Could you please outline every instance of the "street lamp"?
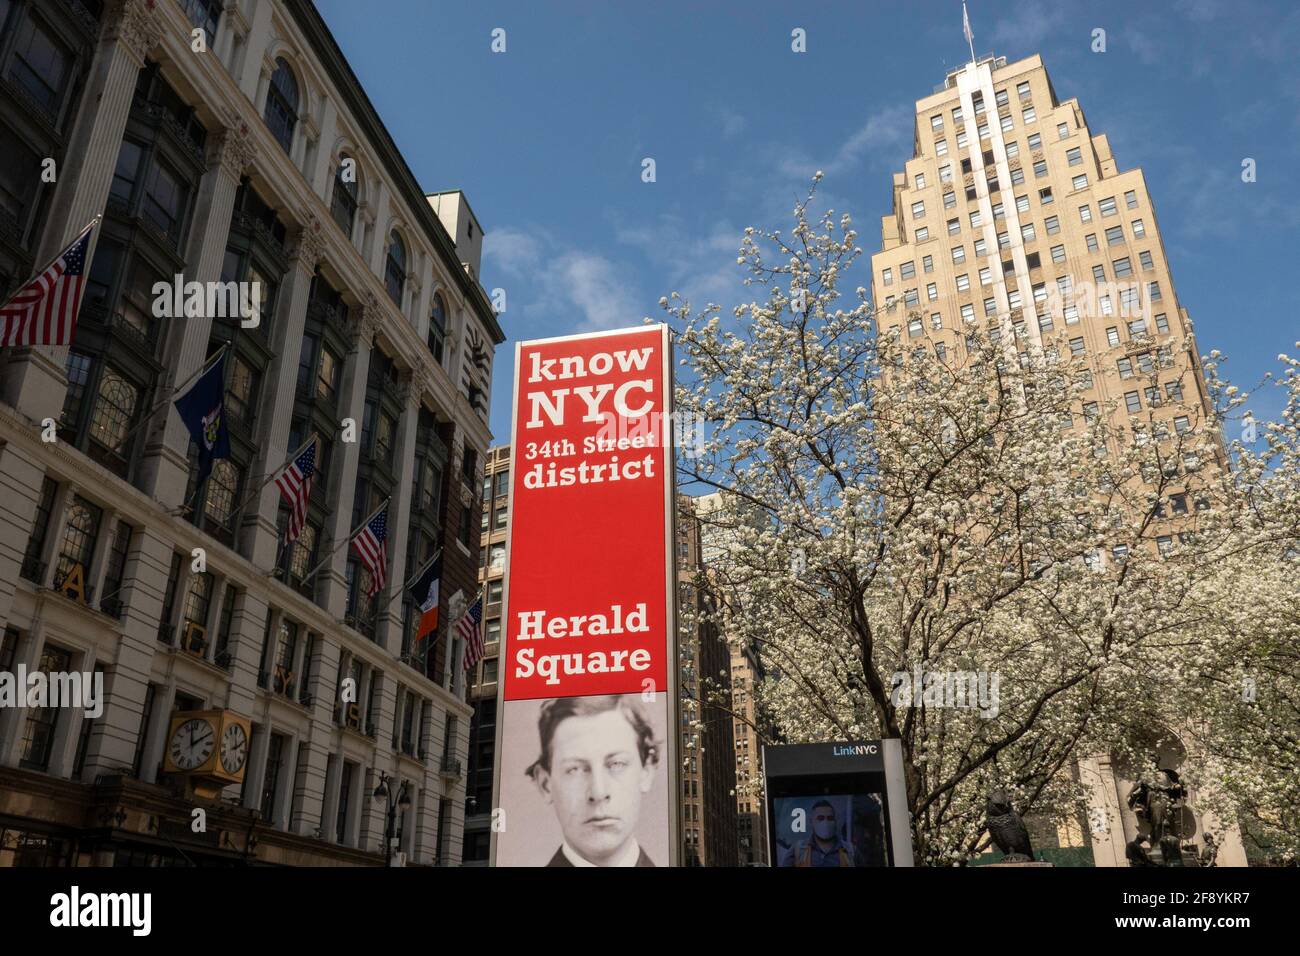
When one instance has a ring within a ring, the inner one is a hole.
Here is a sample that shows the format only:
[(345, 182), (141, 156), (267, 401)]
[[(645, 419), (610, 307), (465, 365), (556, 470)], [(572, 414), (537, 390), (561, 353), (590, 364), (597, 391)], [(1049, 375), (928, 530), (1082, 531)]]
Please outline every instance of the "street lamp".
[(396, 829), (396, 814), (399, 807), (404, 811), (412, 804), (408, 790), (408, 781), (403, 781), (396, 795), (393, 795), (388, 784), (392, 777), (380, 770), (380, 781), (372, 795), (376, 801), (386, 801), (387, 807), (385, 834), (386, 865), (392, 866), (393, 848)]

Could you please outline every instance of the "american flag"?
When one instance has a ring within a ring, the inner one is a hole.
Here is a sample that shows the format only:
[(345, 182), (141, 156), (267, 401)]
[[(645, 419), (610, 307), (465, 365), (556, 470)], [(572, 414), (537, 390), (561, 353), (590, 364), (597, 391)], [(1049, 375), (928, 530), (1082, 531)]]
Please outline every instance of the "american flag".
[(91, 235), (97, 218), (43, 271), (15, 293), (0, 309), (0, 346), (67, 345), (72, 342), (84, 281), (84, 275)]
[(484, 656), (484, 646), (482, 636), (481, 625), (483, 605), (481, 593), (457, 623), (457, 632), (465, 642), (465, 649), (463, 669), (468, 670), (476, 665), (479, 660)]
[(352, 539), (352, 545), (372, 575), (371, 583), (367, 593), (368, 598), (374, 596), (385, 586), (387, 569), (385, 543), (386, 539), (388, 502), (386, 503), (372, 516)]
[(315, 472), (315, 465), (318, 446), (318, 439), (314, 436), (307, 445), (288, 465), (274, 481), (288, 503), (290, 511), (285, 543), (291, 543), (299, 537), (305, 522), (309, 497)]

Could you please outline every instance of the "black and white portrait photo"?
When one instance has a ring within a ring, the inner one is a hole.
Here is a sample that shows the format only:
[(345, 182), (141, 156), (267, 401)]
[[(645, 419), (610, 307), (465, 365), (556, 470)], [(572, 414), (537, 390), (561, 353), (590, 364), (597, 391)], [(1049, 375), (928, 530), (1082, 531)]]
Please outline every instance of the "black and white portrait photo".
[(512, 729), (502, 742), (501, 802), (508, 810), (497, 838), (497, 864), (508, 866), (601, 867), (667, 866), (669, 854), (668, 799), (664, 744), (667, 696), (659, 695), (608, 695), (508, 702), (506, 726)]

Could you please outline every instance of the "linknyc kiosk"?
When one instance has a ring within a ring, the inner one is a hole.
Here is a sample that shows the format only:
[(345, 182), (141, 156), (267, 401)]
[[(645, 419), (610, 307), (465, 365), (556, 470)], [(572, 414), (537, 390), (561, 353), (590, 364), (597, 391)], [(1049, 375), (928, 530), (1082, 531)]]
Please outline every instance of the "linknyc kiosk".
[(765, 746), (762, 754), (767, 810), (767, 844), (769, 865), (783, 867), (913, 867), (913, 859), (900, 742), (896, 739), (872, 741)]

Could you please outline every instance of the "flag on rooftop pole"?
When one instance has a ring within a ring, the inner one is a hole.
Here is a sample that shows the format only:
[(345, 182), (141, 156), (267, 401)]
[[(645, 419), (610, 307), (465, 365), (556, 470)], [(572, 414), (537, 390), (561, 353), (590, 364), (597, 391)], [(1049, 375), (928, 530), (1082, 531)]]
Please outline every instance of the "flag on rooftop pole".
[(56, 258), (0, 307), (0, 346), (68, 345), (72, 342), (81, 301), (92, 234), (101, 217), (97, 216)]
[(968, 15), (966, 4), (963, 0), (963, 31), (970, 47), (971, 57), (972, 64), (976, 61), (973, 45), (973, 34)]

